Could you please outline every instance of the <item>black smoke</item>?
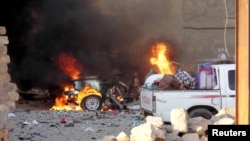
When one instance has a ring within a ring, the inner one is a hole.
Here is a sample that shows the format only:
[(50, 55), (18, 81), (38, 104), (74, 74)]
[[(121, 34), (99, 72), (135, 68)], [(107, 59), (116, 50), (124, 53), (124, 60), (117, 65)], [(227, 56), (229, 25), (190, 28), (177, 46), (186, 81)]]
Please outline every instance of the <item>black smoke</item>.
[(115, 67), (125, 72), (136, 69), (142, 74), (146, 74), (150, 67), (148, 58), (150, 53), (149, 48), (150, 44), (161, 39), (166, 42), (164, 28), (168, 22), (164, 20), (168, 13), (168, 6), (166, 1), (162, 0), (158, 1), (144, 0), (137, 1), (129, 0), (124, 1), (110, 0), (92, 1), (94, 0), (26, 0), (22, 1), (18, 0), (10, 0), (5, 5), (7, 8), (4, 14), (1, 12), (5, 18), (0, 22), (6, 27), (10, 42), (8, 46), (8, 52), (11, 58), (11, 62), (9, 65), (12, 81), (16, 82), (21, 87), (47, 87), (52, 84), (58, 84), (70, 78), (62, 72), (54, 60), (60, 53), (65, 52), (74, 56), (83, 67), (84, 69), (83, 75), (95, 75), (108, 76)]

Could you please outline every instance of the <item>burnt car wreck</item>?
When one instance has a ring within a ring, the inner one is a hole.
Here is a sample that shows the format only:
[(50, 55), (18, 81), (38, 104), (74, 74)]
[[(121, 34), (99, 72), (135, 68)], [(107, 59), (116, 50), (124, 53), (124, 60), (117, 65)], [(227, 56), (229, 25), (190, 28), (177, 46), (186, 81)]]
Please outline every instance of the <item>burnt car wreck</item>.
[(72, 104), (79, 105), (83, 110), (92, 111), (100, 110), (105, 106), (109, 106), (107, 107), (114, 108), (125, 109), (126, 107), (126, 102), (128, 102), (127, 91), (128, 87), (124, 84), (119, 86), (119, 83), (109, 81), (101, 79), (97, 76), (89, 76), (79, 79), (72, 80), (72, 81), (74, 88), (68, 91), (64, 91), (63, 94), (67, 96), (67, 104)]

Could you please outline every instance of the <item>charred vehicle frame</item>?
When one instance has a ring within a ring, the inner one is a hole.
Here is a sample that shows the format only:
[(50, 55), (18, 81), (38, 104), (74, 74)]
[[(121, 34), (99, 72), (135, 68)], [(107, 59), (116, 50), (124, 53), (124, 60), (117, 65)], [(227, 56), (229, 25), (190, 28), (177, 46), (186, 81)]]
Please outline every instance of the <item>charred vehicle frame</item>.
[[(123, 86), (123, 91), (122, 89), (118, 87), (116, 83), (101, 79), (97, 76), (89, 76), (80, 79), (72, 80), (72, 81), (74, 88), (73, 90), (66, 91), (62, 94), (69, 96), (68, 97), (67, 103), (72, 103), (76, 105), (80, 105), (80, 106), (83, 110), (92, 111), (101, 110), (104, 104), (110, 107), (117, 107), (121, 109), (124, 109), (124, 96), (127, 91), (126, 85)], [(77, 103), (76, 100), (79, 94), (83, 91), (86, 86), (87, 85), (96, 90), (96, 91), (85, 93), (83, 98), (81, 99), (80, 103)]]

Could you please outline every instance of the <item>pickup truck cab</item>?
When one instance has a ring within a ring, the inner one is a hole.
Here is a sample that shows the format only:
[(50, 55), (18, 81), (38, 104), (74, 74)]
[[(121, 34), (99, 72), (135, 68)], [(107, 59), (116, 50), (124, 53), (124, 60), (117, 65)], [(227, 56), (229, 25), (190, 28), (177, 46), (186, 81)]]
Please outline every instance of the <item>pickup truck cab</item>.
[(208, 89), (202, 89), (172, 90), (156, 90), (153, 84), (155, 80), (163, 78), (163, 74), (154, 74), (148, 77), (142, 87), (140, 93), (140, 105), (141, 113), (145, 115), (153, 115), (162, 117), (165, 122), (170, 122), (170, 113), (172, 109), (177, 108), (184, 108), (187, 112), (190, 117), (196, 117), (201, 116), (207, 119), (209, 119), (221, 109), (227, 107), (235, 107), (235, 64), (216, 64), (211, 66), (213, 70), (215, 82), (215, 86), (211, 89), (207, 90)]

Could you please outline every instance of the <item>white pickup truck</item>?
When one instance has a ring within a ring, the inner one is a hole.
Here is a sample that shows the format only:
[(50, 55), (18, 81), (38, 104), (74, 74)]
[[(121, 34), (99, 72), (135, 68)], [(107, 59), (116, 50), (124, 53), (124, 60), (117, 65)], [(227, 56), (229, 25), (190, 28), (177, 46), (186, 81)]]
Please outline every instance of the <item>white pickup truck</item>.
[(188, 113), (189, 117), (194, 117), (201, 116), (207, 119), (209, 119), (215, 114), (222, 108), (229, 107), (235, 107), (235, 64), (217, 64), (215, 65), (211, 65), (212, 67), (216, 84), (212, 89), (206, 90), (196, 89), (188, 90), (190, 89), (184, 90), (157, 90), (152, 87), (152, 85), (156, 79), (160, 79), (164, 76), (161, 74), (154, 74), (148, 77), (144, 83), (141, 89), (140, 94), (140, 105), (141, 113), (145, 115), (151, 115), (158, 116), (162, 117), (165, 122), (170, 122), (170, 114), (172, 109), (177, 108), (184, 108)]

